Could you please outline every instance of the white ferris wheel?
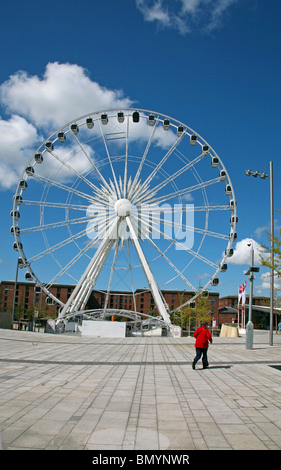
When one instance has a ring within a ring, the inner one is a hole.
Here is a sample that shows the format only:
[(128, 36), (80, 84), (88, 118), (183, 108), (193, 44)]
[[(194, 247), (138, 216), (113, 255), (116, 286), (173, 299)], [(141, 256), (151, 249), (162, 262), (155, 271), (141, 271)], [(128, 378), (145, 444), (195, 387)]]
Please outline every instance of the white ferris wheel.
[[(194, 292), (192, 296), (184, 305), (192, 303), (199, 294), (198, 285), (199, 279), (205, 279), (205, 284), (200, 290), (206, 291), (219, 283), (219, 274), (227, 269), (227, 258), (233, 254), (232, 244), (236, 238), (237, 208), (233, 187), (223, 162), (213, 149), (201, 136), (186, 125), (160, 113), (130, 108), (90, 113), (66, 124), (51, 135), (40, 145), (28, 162), (19, 180), (13, 203), (11, 231), (14, 237), (14, 249), (19, 252), (18, 266), (26, 268), (25, 278), (34, 281), (59, 307), (59, 319), (65, 319), (85, 311), (89, 297), (94, 289), (104, 294), (103, 315), (110, 310), (109, 299), (112, 292), (131, 294), (131, 311), (136, 313), (136, 297), (138, 290), (145, 287), (150, 290), (159, 319), (170, 329), (171, 325), (169, 313), (172, 309), (166, 302), (162, 292), (166, 289)], [(67, 301), (63, 302), (51, 292), (51, 287), (59, 283), (75, 285)]]

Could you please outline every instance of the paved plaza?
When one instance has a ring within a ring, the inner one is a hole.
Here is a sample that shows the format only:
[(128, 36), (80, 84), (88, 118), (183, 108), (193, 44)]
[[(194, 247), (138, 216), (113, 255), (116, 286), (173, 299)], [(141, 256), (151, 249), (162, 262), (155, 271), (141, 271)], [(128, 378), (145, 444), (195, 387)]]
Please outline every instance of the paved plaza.
[(245, 350), (245, 337), (233, 338), (215, 338), (209, 350), (210, 368), (203, 370), (200, 362), (193, 371), (191, 365), (195, 352), (193, 338), (141, 337), (120, 339), (102, 338), (89, 338), (71, 335), (56, 335), (22, 331), (0, 330), (0, 427), (2, 448), (9, 450), (35, 449), (50, 450), (254, 450), (281, 450), (281, 336), (274, 334), (274, 346), (269, 346), (269, 333), (255, 331), (253, 350)]

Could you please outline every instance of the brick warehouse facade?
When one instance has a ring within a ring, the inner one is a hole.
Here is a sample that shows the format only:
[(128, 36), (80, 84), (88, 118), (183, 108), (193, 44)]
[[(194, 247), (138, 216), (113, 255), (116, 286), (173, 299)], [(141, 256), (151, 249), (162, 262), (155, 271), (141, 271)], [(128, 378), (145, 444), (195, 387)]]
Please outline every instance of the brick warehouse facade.
[[(15, 295), (15, 313), (18, 318), (26, 318), (35, 311), (39, 313), (41, 317), (53, 317), (57, 315), (59, 306), (48, 301), (46, 294), (39, 289), (32, 282), (17, 282), (16, 293), (15, 292), (15, 281), (0, 281), (0, 311), (13, 312), (14, 293)], [(107, 304), (108, 308), (130, 310), (134, 310), (134, 300), (131, 292), (113, 292), (109, 297)], [(136, 311), (141, 313), (148, 314), (155, 310), (154, 300), (150, 291), (139, 289), (134, 292)], [(185, 291), (183, 295), (179, 291), (173, 290), (163, 290), (162, 293), (171, 311), (172, 310), (191, 298), (194, 293)], [(51, 287), (50, 292), (65, 303), (74, 289), (75, 285), (61, 285), (57, 284)], [(88, 308), (103, 308), (106, 300), (106, 293), (94, 290), (88, 302)], [(219, 306), (219, 294), (211, 292), (208, 298), (211, 314), (217, 317)]]
[[(27, 317), (29, 312), (36, 310), (43, 315), (53, 316), (57, 314), (58, 306), (47, 300), (46, 294), (36, 287), (34, 283), (26, 282), (17, 282), (16, 291), (15, 293), (15, 281), (1, 281), (0, 286), (0, 311), (7, 311), (11, 312), (13, 310), (14, 294), (15, 296), (15, 312), (20, 314), (21, 319)], [(56, 285), (50, 288), (50, 292), (58, 298), (62, 300), (62, 302), (66, 302), (68, 298), (71, 294), (75, 286)]]
[[(226, 307), (231, 307), (237, 309), (238, 299), (238, 295), (230, 295), (225, 297), (221, 297), (219, 300), (219, 308)], [(260, 296), (253, 296), (253, 305), (264, 305), (269, 306), (270, 304), (270, 300), (268, 297)], [(248, 303), (248, 299), (249, 297), (247, 294), (246, 296), (246, 303)]]
[[(223, 297), (219, 299), (219, 316), (220, 324), (225, 323), (232, 323), (233, 319), (237, 323), (238, 315), (237, 307), (238, 303), (238, 295), (228, 295), (230, 296)], [(257, 310), (254, 309), (255, 305), (260, 306), (270, 306), (270, 298), (262, 296), (253, 296), (252, 305), (253, 305), (252, 318), (253, 323), (256, 328), (269, 328), (269, 317), (268, 313)], [(246, 303), (247, 305), (250, 297), (246, 294)], [(240, 312), (240, 317), (239, 324), (241, 321), (241, 309)], [(247, 318), (247, 310), (246, 312), (246, 320)]]
[[(17, 285), (15, 299), (15, 318), (20, 319), (27, 319), (35, 313), (44, 318), (51, 317), (55, 318), (58, 313), (59, 306), (46, 298), (46, 294), (39, 289), (31, 282), (18, 282)], [(219, 298), (219, 293), (210, 292), (208, 298), (210, 314), (216, 319), (217, 328), (224, 323), (228, 323), (237, 322), (238, 314), (237, 309), (238, 295), (231, 295)], [(15, 281), (0, 281), (0, 312), (12, 313), (13, 309)], [(109, 297), (107, 307), (115, 309), (134, 310), (134, 302), (132, 292), (113, 292)], [(155, 309), (154, 300), (150, 291), (139, 289), (135, 291), (135, 297), (136, 311), (146, 314), (151, 314)], [(171, 311), (182, 303), (190, 299), (194, 293), (185, 291), (182, 296), (181, 292), (174, 290), (163, 290), (162, 293)], [(50, 290), (53, 295), (60, 299), (65, 303), (74, 289), (74, 285), (55, 284)], [(104, 292), (93, 290), (87, 306), (89, 309), (94, 308), (103, 308), (105, 303), (106, 295)], [(267, 313), (253, 310), (253, 322), (256, 328), (267, 328), (269, 320)], [(253, 296), (253, 307), (256, 305), (264, 305), (269, 306), (270, 302), (269, 297), (259, 296)], [(245, 300), (248, 302), (248, 295)]]
[[(136, 310), (141, 313), (148, 314), (155, 310), (154, 300), (150, 291), (138, 289), (135, 292)], [(122, 294), (118, 293), (113, 293), (108, 301), (108, 307), (113, 308), (129, 310), (134, 310), (134, 302), (132, 292), (122, 292)], [(182, 302), (181, 293), (175, 290), (163, 290), (162, 293), (166, 302), (171, 310), (180, 306)], [(208, 300), (210, 301), (210, 314), (217, 314), (219, 302), (219, 293), (211, 293)], [(93, 295), (97, 303), (100, 307), (104, 307), (105, 298), (105, 294), (97, 291), (93, 291)], [(191, 298), (193, 294), (192, 292), (184, 292), (183, 297), (183, 302), (185, 302)]]

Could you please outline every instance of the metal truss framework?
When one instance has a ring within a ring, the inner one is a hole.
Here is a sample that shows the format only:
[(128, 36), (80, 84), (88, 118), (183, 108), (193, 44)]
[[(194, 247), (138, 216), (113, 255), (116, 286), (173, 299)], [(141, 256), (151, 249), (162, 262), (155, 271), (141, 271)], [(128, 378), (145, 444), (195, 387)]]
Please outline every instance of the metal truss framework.
[[(171, 274), (168, 282), (179, 280), (196, 294), (181, 307), (188, 305), (200, 294), (189, 277), (191, 265), (200, 264), (211, 272), (203, 290), (218, 283), (218, 274), (227, 268), (226, 259), (233, 254), (232, 244), (237, 236), (236, 231), (237, 217), (234, 190), (227, 171), (220, 158), (204, 139), (187, 126), (168, 117), (150, 111), (135, 109), (123, 109), (92, 113), (69, 123), (51, 135), (34, 153), (20, 178), (14, 200), (11, 231), (15, 239), (14, 248), (19, 254), (20, 267), (26, 267), (26, 278), (34, 281), (51, 298), (61, 306), (58, 320), (69, 318), (78, 312), (84, 312), (90, 295), (97, 283), (106, 264), (110, 264), (104, 312), (106, 312), (114, 274), (121, 268), (116, 264), (120, 249), (127, 249), (128, 267), (132, 281), (130, 291), (134, 292), (133, 275), (136, 269), (131, 259), (131, 250), (134, 249), (154, 300), (160, 321), (172, 330), (168, 307), (152, 269), (152, 262), (161, 260)], [(49, 291), (52, 285), (65, 276), (75, 278), (79, 263), (86, 258), (88, 264), (76, 280), (74, 290), (65, 303)], [(200, 223), (189, 225), (187, 211), (184, 231), (199, 239), (193, 246), (184, 243), (178, 235), (182, 231), (183, 204), (184, 200), (195, 200), (195, 204), (186, 209), (195, 214)], [(50, 257), (58, 267), (47, 284), (42, 282), (36, 272), (36, 265), (43, 263)], [(221, 261), (212, 258), (212, 250), (203, 250), (205, 240), (222, 241), (225, 247)], [(40, 211), (38, 225), (27, 223), (20, 227), (19, 219), (23, 208)], [(24, 251), (25, 238), (41, 234), (46, 247), (31, 254), (31, 242)], [(210, 217), (214, 214), (216, 222), (222, 214), (230, 211), (230, 229), (221, 230), (217, 221), (211, 228)], [(215, 178), (208, 177), (209, 169), (200, 176), (199, 171), (207, 165), (220, 171)], [(175, 248), (183, 253), (182, 258), (189, 255), (189, 260), (179, 264), (172, 252)], [(60, 233), (64, 228), (69, 235), (55, 238), (47, 237), (48, 233)], [(165, 207), (165, 226), (160, 223), (159, 206)], [(199, 148), (199, 152), (185, 156), (187, 141), (190, 149)], [(145, 251), (145, 242), (155, 254), (150, 260)], [(229, 196), (229, 202), (221, 202), (217, 194)], [(64, 214), (64, 218), (49, 217), (49, 213)], [(29, 183), (32, 187), (30, 199), (22, 197), (29, 192)], [(41, 196), (35, 197), (39, 187), (43, 188)], [(49, 175), (44, 164), (45, 160), (49, 162)], [(65, 151), (66, 136), (71, 142)], [(212, 190), (210, 204), (207, 193)], [(224, 191), (220, 188), (221, 182), (225, 182)], [(159, 240), (165, 241), (166, 247), (162, 246)], [(135, 151), (142, 146), (139, 156)], [(78, 248), (75, 255), (71, 247)], [(73, 229), (82, 225), (83, 230)], [(68, 259), (62, 258), (70, 252)], [(91, 138), (86, 132), (92, 132)], [(64, 253), (60, 259), (58, 253)], [(168, 216), (173, 211), (173, 218)]]

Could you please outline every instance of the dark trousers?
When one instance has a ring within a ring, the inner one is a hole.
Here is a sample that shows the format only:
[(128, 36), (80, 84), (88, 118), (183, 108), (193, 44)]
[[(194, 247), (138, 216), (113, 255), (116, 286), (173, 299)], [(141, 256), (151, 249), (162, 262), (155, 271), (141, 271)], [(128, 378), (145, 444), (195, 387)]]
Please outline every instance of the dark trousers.
[(193, 362), (194, 365), (199, 361), (202, 355), (203, 355), (202, 359), (203, 367), (208, 367), (208, 361), (207, 354), (208, 348), (196, 348), (196, 355)]

